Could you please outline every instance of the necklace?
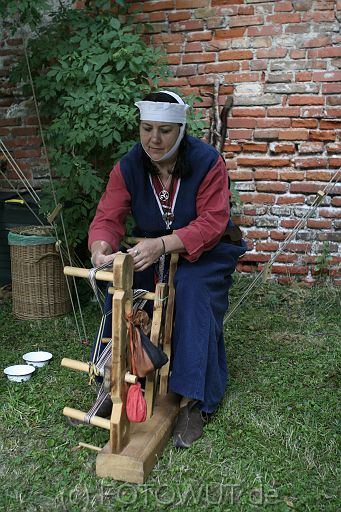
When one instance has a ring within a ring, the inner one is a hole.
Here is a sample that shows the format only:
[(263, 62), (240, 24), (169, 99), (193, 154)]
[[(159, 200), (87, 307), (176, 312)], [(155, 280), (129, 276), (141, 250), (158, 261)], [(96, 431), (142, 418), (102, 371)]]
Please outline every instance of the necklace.
[(169, 193), (167, 189), (168, 184), (171, 179), (172, 179), (172, 175), (170, 174), (167, 179), (166, 183), (163, 183), (163, 182), (158, 174), (157, 177), (161, 185), (162, 189), (158, 194), (160, 201), (168, 201), (169, 197)]

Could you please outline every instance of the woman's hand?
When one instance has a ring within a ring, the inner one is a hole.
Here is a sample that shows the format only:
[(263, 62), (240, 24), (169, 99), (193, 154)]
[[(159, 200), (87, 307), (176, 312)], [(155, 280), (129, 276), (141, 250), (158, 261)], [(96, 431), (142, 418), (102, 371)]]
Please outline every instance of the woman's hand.
[(108, 263), (113, 261), (117, 253), (112, 253), (112, 247), (107, 242), (103, 241), (94, 241), (91, 247), (91, 259), (93, 267), (97, 267), (105, 263)]
[(164, 254), (164, 247), (161, 238), (147, 238), (140, 242), (139, 242), (132, 248), (127, 251), (130, 255), (131, 254), (134, 260), (134, 271), (142, 271), (146, 269), (158, 260), (161, 255)]

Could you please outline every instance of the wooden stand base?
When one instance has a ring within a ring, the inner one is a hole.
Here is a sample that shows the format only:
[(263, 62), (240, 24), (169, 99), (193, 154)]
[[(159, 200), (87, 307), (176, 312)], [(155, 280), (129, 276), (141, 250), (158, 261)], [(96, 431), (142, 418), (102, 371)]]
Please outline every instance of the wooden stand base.
[(179, 397), (170, 393), (167, 395), (156, 399), (153, 415), (150, 419), (142, 423), (132, 423), (130, 430), (130, 440), (127, 446), (118, 454), (114, 454), (110, 453), (110, 446), (108, 442), (98, 454), (96, 461), (96, 474), (101, 477), (110, 477), (116, 480), (133, 483), (144, 483), (157, 461), (169, 439), (179, 410)]

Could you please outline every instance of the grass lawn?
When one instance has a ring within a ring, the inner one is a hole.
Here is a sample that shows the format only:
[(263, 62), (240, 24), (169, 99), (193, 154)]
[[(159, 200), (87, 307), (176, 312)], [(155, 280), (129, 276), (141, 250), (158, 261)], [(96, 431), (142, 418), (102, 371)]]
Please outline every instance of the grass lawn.
[[(37, 370), (29, 382), (18, 384), (10, 382), (2, 375), (0, 379), (1, 399), (0, 445), (1, 449), (0, 470), (1, 487), (0, 509), (7, 512), (32, 511), (157, 511), (161, 510), (184, 511), (210, 510), (215, 511), (248, 511), (263, 509), (278, 512), (292, 511), (341, 511), (341, 491), (340, 441), (341, 435), (340, 400), (341, 392), (340, 295), (330, 284), (312, 288), (265, 284), (249, 297), (229, 321), (225, 332), (230, 374), (230, 381), (223, 403), (205, 428), (205, 435), (191, 449), (183, 451), (175, 450), (170, 442), (146, 483), (142, 485), (127, 484), (95, 477), (95, 452), (77, 448), (79, 440), (100, 446), (105, 444), (108, 434), (100, 429), (84, 426), (68, 427), (61, 412), (65, 405), (86, 409), (91, 403), (94, 393), (84, 374), (61, 368), (60, 361), (63, 356), (87, 360), (91, 348), (81, 346), (72, 316), (44, 321), (20, 321), (12, 317), (10, 300), (0, 302), (1, 369), (20, 362), (24, 352), (38, 349), (51, 351), (54, 357), (49, 366)], [(89, 337), (95, 333), (99, 319), (99, 310), (92, 302), (83, 307)], [(237, 281), (232, 292), (232, 301), (236, 301), (249, 282), (244, 278)]]

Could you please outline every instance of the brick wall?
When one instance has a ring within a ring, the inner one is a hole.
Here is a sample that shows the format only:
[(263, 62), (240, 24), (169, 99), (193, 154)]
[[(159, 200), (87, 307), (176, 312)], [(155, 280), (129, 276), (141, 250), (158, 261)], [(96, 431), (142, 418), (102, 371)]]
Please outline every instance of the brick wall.
[[(223, 106), (227, 95), (233, 95), (233, 105), (227, 121), (227, 138), (223, 148), (230, 176), (236, 183), (243, 206), (234, 208), (234, 219), (242, 228), (248, 241), (250, 251), (244, 256), (241, 268), (247, 272), (259, 271), (312, 204), (317, 191), (324, 188), (341, 165), (341, 48), (340, 41), (341, 0), (294, 0), (290, 1), (256, 0), (163, 0), (131, 3), (131, 11), (138, 9), (143, 11), (135, 17), (141, 22), (150, 22), (149, 40), (151, 44), (160, 45), (167, 51), (169, 63), (173, 66), (174, 78), (164, 85), (176, 86), (184, 93), (196, 93), (205, 100), (198, 107), (203, 108), (206, 119), (211, 117), (213, 85), (216, 80), (220, 80), (219, 101)], [(324, 242), (328, 242), (333, 276), (339, 281), (341, 208), (339, 183), (317, 209), (312, 217), (272, 267), (272, 272), (281, 282), (297, 277), (310, 283), (314, 277), (315, 262)]]
[[(39, 136), (38, 122), (32, 99), (23, 97), (21, 88), (13, 85), (8, 80), (10, 68), (15, 61), (24, 54), (22, 38), (13, 36), (5, 23), (0, 23), (0, 31), (1, 35), (0, 46), (0, 137), (23, 172), (25, 176), (38, 189), (42, 179), (46, 179), (46, 166), (42, 158), (41, 145), (41, 140)], [(0, 151), (0, 163), (1, 169), (14, 187), (21, 189), (21, 185), (16, 173), (6, 161)], [(0, 173), (0, 191), (11, 190), (10, 186)]]
[[(233, 106), (229, 112), (224, 153), (230, 175), (235, 182), (243, 205), (234, 207), (234, 220), (241, 226), (248, 241), (250, 251), (243, 257), (241, 269), (246, 272), (259, 271), (311, 205), (318, 190), (323, 189), (341, 165), (341, 39), (340, 32), (341, 0), (161, 0), (130, 3), (130, 12), (139, 11), (135, 16), (138, 23), (151, 23), (146, 35), (148, 43), (164, 47), (175, 78), (159, 85), (177, 87), (183, 94), (196, 93), (204, 99), (199, 105), (208, 120), (211, 116), (213, 85), (219, 79), (219, 104), (223, 105), (227, 96), (233, 96)], [(272, 273), (280, 282), (298, 278), (308, 283), (314, 280), (316, 259), (324, 243), (328, 243), (331, 273), (337, 283), (341, 282), (340, 270), (341, 185), (337, 184), (325, 198), (304, 227), (272, 267)], [(16, 92), (6, 85), (5, 96), (0, 104), (1, 112), (7, 116), (0, 123), (1, 132), (13, 150), (13, 154), (38, 183), (43, 175), (34, 117), (16, 113), (11, 103), (16, 101)], [(20, 51), (19, 40), (7, 39), (1, 49), (1, 81), (12, 58)]]

